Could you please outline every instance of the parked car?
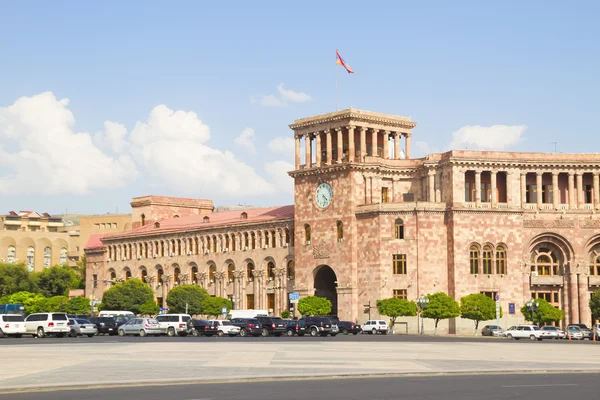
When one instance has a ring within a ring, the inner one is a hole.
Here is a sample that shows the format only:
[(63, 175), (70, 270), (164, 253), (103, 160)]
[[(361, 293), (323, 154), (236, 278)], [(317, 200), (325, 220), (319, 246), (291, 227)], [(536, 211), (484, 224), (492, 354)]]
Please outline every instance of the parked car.
[(510, 327), (513, 328), (506, 331), (506, 337), (509, 339), (513, 339), (518, 340), (522, 338), (528, 338), (531, 340), (541, 340), (543, 339), (541, 331), (539, 327), (535, 325), (521, 325), (514, 327)]
[(517, 326), (512, 326), (507, 329), (508, 330), (503, 331), (498, 335), (502, 337), (507, 337), (508, 332), (513, 331), (517, 329)]
[(18, 338), (22, 337), (23, 334), (26, 333), (25, 321), (24, 317), (20, 314), (0, 314), (0, 338), (3, 338), (5, 336), (12, 336)]
[(232, 321), (226, 320), (212, 320), (208, 322), (211, 322), (217, 331), (217, 335), (221, 337), (225, 335), (229, 335), (231, 337), (238, 335), (240, 332), (240, 327), (233, 325)]
[(586, 324), (570, 324), (567, 326), (567, 330), (568, 329), (573, 326), (579, 327), (580, 328), (584, 339), (588, 339), (591, 340), (593, 339), (593, 335), (592, 330), (585, 325)]
[(593, 334), (595, 335), (595, 339), (598, 340), (600, 340), (600, 323), (595, 323), (593, 327)]
[(86, 335), (89, 337), (94, 337), (98, 332), (98, 331), (95, 325), (89, 321), (84, 319), (69, 319), (70, 327), (70, 336), (74, 337)]
[(194, 336), (213, 336), (219, 334), (217, 329), (209, 320), (192, 319), (191, 322), (192, 327), (191, 334)]
[(502, 328), (496, 325), (487, 325), (482, 328), (481, 332), (482, 336), (500, 336), (502, 332)]
[(95, 324), (99, 334), (104, 335), (106, 334), (111, 335), (117, 335), (118, 329), (117, 323), (114, 317), (92, 317), (88, 319), (91, 323)]
[(576, 340), (583, 340), (585, 339), (585, 335), (584, 335), (582, 330), (579, 326), (573, 325), (569, 325), (567, 329), (566, 334), (567, 339)]
[(284, 320), (278, 317), (258, 316), (256, 318), (260, 323), (262, 327), (261, 335), (264, 337), (271, 335), (279, 337), (283, 335), (287, 331), (286, 324)]
[(563, 339), (566, 337), (566, 333), (562, 330), (555, 326), (545, 326), (541, 328), (542, 334), (546, 334), (550, 337), (548, 338), (559, 339)]
[(160, 326), (157, 320), (153, 318), (132, 318), (127, 322), (119, 327), (118, 332), (119, 336), (132, 335), (138, 335), (142, 337), (149, 335), (160, 335), (163, 331)]
[(235, 318), (231, 319), (233, 325), (240, 327), (240, 336), (245, 337), (250, 335), (255, 336), (260, 336), (262, 333), (262, 326), (259, 320), (255, 318)]
[(356, 335), (362, 332), (362, 329), (360, 325), (350, 321), (338, 321), (337, 324), (339, 331), (345, 335), (351, 334)]
[(304, 336), (306, 332), (306, 326), (304, 321), (302, 320), (287, 320), (286, 323), (286, 335), (288, 336), (292, 336), (296, 335), (300, 336)]
[(326, 336), (330, 333), (333, 337), (338, 333), (337, 324), (334, 329), (333, 324), (329, 317), (324, 317), (314, 316), (312, 317), (304, 317), (299, 320), (303, 321), (309, 334), (314, 337), (319, 335), (322, 336)]
[(384, 335), (388, 333), (388, 328), (389, 330), (387, 323), (383, 320), (368, 320), (362, 327), (362, 331), (365, 333), (375, 334), (380, 333)]
[(26, 333), (42, 338), (49, 335), (53, 335), (57, 337), (63, 337), (70, 332), (70, 329), (67, 314), (63, 313), (36, 313), (34, 314), (30, 314), (25, 320)]
[(99, 312), (98, 316), (101, 317), (111, 317), (122, 316), (126, 316), (131, 318), (136, 316), (133, 312), (129, 311), (125, 311), (107, 310), (103, 310)]
[(162, 331), (171, 337), (178, 335), (181, 336), (187, 336), (189, 328), (187, 322), (193, 318), (187, 314), (163, 314), (159, 315), (155, 318), (158, 321)]

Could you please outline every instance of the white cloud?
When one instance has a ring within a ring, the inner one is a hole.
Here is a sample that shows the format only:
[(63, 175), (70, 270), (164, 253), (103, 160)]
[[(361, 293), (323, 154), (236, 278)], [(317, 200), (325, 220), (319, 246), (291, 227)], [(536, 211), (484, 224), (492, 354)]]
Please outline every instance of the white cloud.
[[(138, 173), (136, 167), (130, 157), (126, 155), (112, 157), (105, 154), (94, 144), (89, 133), (78, 133), (71, 130), (76, 120), (68, 107), (69, 99), (58, 100), (50, 91), (35, 96), (19, 98), (14, 104), (4, 108), (0, 107), (0, 193), (7, 194), (57, 194), (61, 193), (76, 194), (84, 194), (96, 189), (103, 189), (121, 187), (132, 180)], [(117, 126), (107, 125), (105, 135), (115, 142), (121, 133)]]
[(277, 97), (278, 96), (272, 95), (256, 95), (258, 96), (253, 96), (251, 99), (252, 104), (260, 104), (266, 107), (282, 107), (287, 106), (287, 103)]
[(290, 137), (278, 137), (271, 140), (267, 145), (268, 149), (272, 152), (278, 154), (285, 154), (290, 156), (295, 154), (295, 142), (294, 138)]
[(250, 153), (254, 154), (256, 153), (255, 140), (256, 138), (254, 129), (250, 128), (245, 128), (239, 136), (234, 139), (234, 142), (239, 146), (247, 149)]
[(276, 187), (281, 191), (287, 194), (294, 194), (294, 183), (292, 178), (288, 175), (288, 171), (294, 170), (294, 165), (290, 163), (280, 160), (265, 164), (265, 170), (270, 177)]
[(523, 140), (523, 135), (527, 127), (523, 125), (518, 126), (494, 125), (489, 127), (477, 126), (466, 126), (461, 128), (453, 133), (453, 139), (450, 145), (451, 149), (461, 150), (466, 148), (473, 149), (503, 150), (518, 143)]
[(307, 94), (303, 92), (296, 92), (292, 90), (286, 89), (284, 88), (284, 84), (280, 83), (277, 87), (278, 92), (283, 99), (292, 102), (301, 103), (306, 102), (311, 100), (311, 97)]

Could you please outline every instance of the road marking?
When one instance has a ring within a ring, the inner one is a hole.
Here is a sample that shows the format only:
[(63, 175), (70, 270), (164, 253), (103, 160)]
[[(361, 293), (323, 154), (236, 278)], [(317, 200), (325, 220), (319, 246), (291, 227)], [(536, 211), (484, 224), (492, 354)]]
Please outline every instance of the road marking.
[(511, 388), (530, 387), (548, 387), (569, 386), (578, 386), (578, 384), (571, 383), (567, 383), (565, 384), (532, 384), (514, 385), (510, 385), (500, 386), (503, 388)]

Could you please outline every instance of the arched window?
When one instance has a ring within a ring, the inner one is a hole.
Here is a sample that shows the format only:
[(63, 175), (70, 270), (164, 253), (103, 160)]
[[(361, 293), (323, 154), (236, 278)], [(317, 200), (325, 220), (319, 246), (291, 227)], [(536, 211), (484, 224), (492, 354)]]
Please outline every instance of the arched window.
[(156, 228), (160, 228), (160, 223), (159, 222), (155, 222), (154, 227)]
[(342, 242), (343, 240), (343, 222), (338, 220), (336, 224), (337, 230), (337, 236), (338, 242)]
[(252, 280), (254, 276), (254, 264), (250, 262), (248, 262), (247, 267), (247, 276), (248, 280)]
[(310, 245), (311, 243), (311, 228), (309, 224), (305, 224), (304, 227), (305, 239), (305, 243), (306, 245)]
[(163, 279), (163, 277), (164, 273), (162, 268), (159, 268), (157, 271), (157, 283), (162, 283)]
[(51, 249), (50, 247), (46, 247), (44, 250), (44, 258), (43, 267), (45, 268), (49, 268), (51, 265)]
[(229, 282), (233, 282), (234, 278), (235, 266), (233, 263), (229, 263), (231, 264), (228, 264), (228, 280)]
[(592, 251), (590, 254), (590, 275), (595, 276), (600, 276), (600, 253), (597, 251)]
[(504, 247), (500, 246), (499, 245), (496, 249), (496, 274), (502, 274), (502, 275), (506, 274), (506, 251)]
[(60, 265), (66, 265), (67, 263), (67, 257), (68, 253), (66, 248), (61, 248), (60, 253)]
[(285, 243), (288, 247), (290, 244), (290, 232), (286, 227), (285, 232)]
[(399, 218), (395, 220), (394, 231), (395, 229), (395, 239), (404, 239), (404, 224), (402, 219)]
[(34, 247), (28, 247), (27, 252), (27, 268), (29, 272), (33, 272), (35, 267), (34, 263), (35, 263), (34, 259), (35, 255), (35, 251)]
[(192, 284), (197, 284), (198, 282), (198, 268), (195, 266), (193, 266), (191, 270), (191, 276)]
[(212, 245), (212, 252), (215, 253), (217, 252), (217, 239), (215, 235), (214, 236), (213, 234), (211, 243)]
[(492, 247), (486, 245), (483, 250), (483, 255), (482, 260), (483, 274), (488, 274), (488, 275), (493, 273), (492, 262)]
[(246, 231), (244, 234), (244, 248), (247, 249), (249, 248), (249, 235)]
[(141, 272), (141, 280), (144, 282), (146, 282), (147, 278), (147, 274), (148, 276), (146, 269), (142, 269)]
[(288, 280), (295, 280), (295, 264), (293, 260), (289, 260), (287, 266), (287, 276)]
[(272, 262), (268, 262), (267, 267), (267, 276), (268, 280), (274, 280), (275, 276), (275, 264)]
[(146, 221), (145, 220), (145, 214), (141, 214), (141, 225), (144, 226)]
[(9, 246), (8, 249), (7, 261), (9, 264), (13, 264), (15, 262), (16, 256), (16, 250), (15, 246)]
[(251, 234), (251, 247), (252, 249), (256, 249), (256, 235), (253, 231)]
[(116, 272), (113, 270), (111, 270), (110, 273), (110, 279), (112, 284), (117, 283), (115, 282), (116, 280)]
[(476, 245), (471, 245), (469, 253), (470, 265), (470, 273), (473, 274), (478, 274), (479, 272), (479, 260), (480, 256), (479, 247)]
[(559, 275), (558, 266), (559, 266), (557, 257), (551, 249), (545, 248), (540, 248), (532, 254), (532, 262), (531, 269), (532, 273), (536, 273), (539, 275), (544, 276)]
[(269, 247), (276, 248), (277, 246), (277, 242), (276, 238), (280, 236), (278, 235), (277, 237), (275, 231), (271, 231), (271, 246)]
[(125, 280), (129, 280), (132, 276), (131, 272), (128, 268), (125, 272)]
[(231, 250), (233, 251), (237, 251), (237, 246), (238, 238), (239, 238), (238, 234), (234, 233), (232, 236), (231, 245)]
[(246, 220), (248, 218), (248, 214), (246, 212), (242, 212), (240, 216), (241, 219)]
[(179, 215), (174, 215), (173, 218), (179, 218)]
[(214, 283), (215, 279), (216, 271), (216, 266), (214, 265), (210, 265), (209, 270), (209, 277), (210, 283)]
[(225, 237), (225, 247), (228, 251), (230, 248), (230, 238), (229, 234), (226, 234)]
[(174, 278), (174, 282), (177, 286), (178, 285), (181, 283), (180, 278), (180, 270), (179, 268), (175, 268), (173, 272)]
[(205, 216), (203, 219), (203, 223), (208, 223), (210, 220), (208, 216)]

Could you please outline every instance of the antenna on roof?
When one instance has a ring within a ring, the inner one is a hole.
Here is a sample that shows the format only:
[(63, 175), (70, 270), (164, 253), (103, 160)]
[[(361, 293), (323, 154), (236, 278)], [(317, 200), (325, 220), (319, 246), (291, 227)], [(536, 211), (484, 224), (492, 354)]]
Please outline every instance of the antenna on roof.
[(554, 144), (554, 152), (556, 155), (557, 151), (557, 144), (558, 142), (556, 141), (552, 141), (554, 142), (550, 142)]

